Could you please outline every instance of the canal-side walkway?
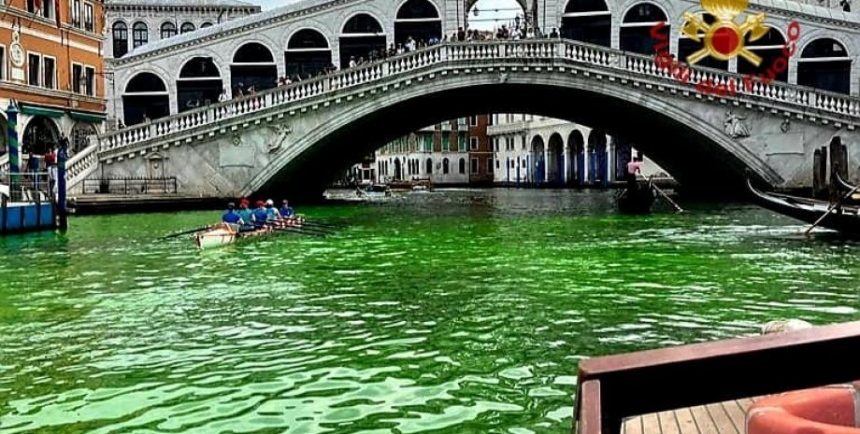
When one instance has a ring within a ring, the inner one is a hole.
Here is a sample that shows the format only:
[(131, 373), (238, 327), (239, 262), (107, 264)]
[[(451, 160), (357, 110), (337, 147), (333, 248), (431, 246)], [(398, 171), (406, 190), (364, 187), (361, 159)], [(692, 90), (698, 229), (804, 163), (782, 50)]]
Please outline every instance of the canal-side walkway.
[(754, 401), (761, 398), (746, 398), (739, 400), (734, 400), (637, 416), (626, 419), (623, 425), (623, 434), (746, 434), (746, 413)]

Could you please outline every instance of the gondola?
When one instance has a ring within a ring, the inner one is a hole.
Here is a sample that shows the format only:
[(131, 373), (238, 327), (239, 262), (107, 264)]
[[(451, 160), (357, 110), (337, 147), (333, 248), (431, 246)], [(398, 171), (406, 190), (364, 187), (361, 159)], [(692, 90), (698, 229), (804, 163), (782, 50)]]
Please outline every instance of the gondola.
[[(818, 221), (830, 208), (830, 203), (827, 201), (759, 191), (753, 186), (751, 178), (747, 177), (747, 186), (756, 204), (772, 211), (812, 224)], [(829, 215), (819, 222), (819, 226), (834, 230), (853, 237), (860, 236), (860, 208), (853, 205), (843, 205), (829, 211)]]
[(636, 190), (625, 189), (617, 198), (617, 204), (619, 211), (624, 214), (635, 214), (640, 215), (650, 213), (656, 198), (655, 193), (649, 181), (646, 186), (641, 186)]

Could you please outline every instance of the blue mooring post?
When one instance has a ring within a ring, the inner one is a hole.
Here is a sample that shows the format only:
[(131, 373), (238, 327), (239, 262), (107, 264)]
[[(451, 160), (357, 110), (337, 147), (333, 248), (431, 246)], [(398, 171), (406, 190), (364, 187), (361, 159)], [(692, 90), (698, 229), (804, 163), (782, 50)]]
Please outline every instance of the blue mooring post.
[(12, 202), (16, 202), (20, 201), (19, 179), (20, 167), (20, 161), (17, 130), (17, 121), (18, 109), (14, 100), (10, 100), (9, 104), (6, 110), (7, 122), (7, 139), (9, 160), (10, 198)]
[(66, 178), (66, 162), (68, 158), (68, 150), (69, 142), (66, 137), (62, 137), (59, 143), (59, 149), (57, 157), (57, 177), (56, 182), (58, 194), (57, 200), (58, 225), (60, 230), (68, 230)]

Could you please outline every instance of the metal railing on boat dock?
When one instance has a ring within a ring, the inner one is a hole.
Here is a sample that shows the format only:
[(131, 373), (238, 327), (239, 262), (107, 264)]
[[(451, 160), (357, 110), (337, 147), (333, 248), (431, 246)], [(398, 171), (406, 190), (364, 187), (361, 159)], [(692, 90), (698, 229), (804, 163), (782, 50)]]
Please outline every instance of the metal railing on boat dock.
[(860, 321), (818, 327), (779, 334), (733, 339), (593, 358), (580, 362), (573, 430), (574, 434), (620, 434), (624, 419), (633, 416), (736, 399), (777, 393), (858, 380), (860, 376), (860, 365), (850, 354), (850, 349), (860, 347)]
[(154, 194), (171, 194), (177, 192), (177, 177), (126, 177), (124, 178), (103, 178), (87, 179), (83, 180), (83, 190), (84, 194), (119, 194), (123, 195)]

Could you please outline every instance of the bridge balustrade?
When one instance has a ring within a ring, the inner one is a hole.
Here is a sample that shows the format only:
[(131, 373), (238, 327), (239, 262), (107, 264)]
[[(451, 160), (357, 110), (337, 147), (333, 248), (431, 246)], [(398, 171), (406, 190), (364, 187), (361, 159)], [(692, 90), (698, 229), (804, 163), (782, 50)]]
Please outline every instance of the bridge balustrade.
[(203, 127), (247, 114), (267, 110), (290, 103), (303, 101), (353, 87), (383, 80), (434, 66), (480, 66), (488, 62), (497, 66), (524, 66), (523, 61), (539, 66), (570, 66), (618, 75), (622, 78), (635, 79), (640, 77), (659, 78), (658, 86), (675, 88), (687, 92), (694, 92), (696, 83), (708, 80), (716, 85), (729, 84), (733, 79), (738, 87), (738, 97), (742, 99), (753, 97), (792, 106), (806, 111), (812, 109), (852, 120), (860, 120), (860, 99), (831, 92), (773, 81), (767, 84), (756, 80), (750, 89), (743, 88), (743, 75), (702, 67), (691, 67), (690, 81), (682, 84), (672, 77), (669, 71), (657, 68), (652, 57), (569, 40), (549, 39), (538, 40), (449, 42), (332, 74), (271, 89), (259, 93), (185, 112), (99, 136), (99, 152), (114, 151), (133, 145)]

